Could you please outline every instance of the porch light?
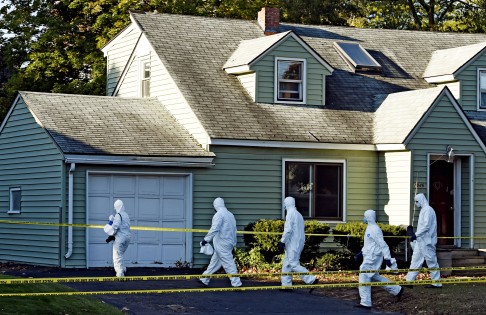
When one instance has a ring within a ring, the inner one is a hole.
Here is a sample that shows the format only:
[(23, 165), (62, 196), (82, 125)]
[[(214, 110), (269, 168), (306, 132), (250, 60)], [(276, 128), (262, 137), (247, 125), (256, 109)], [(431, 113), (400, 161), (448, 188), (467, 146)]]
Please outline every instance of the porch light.
[(448, 157), (447, 160), (448, 163), (453, 163), (454, 158), (454, 154), (455, 155), (453, 151), (455, 150), (449, 145), (446, 147), (446, 152)]

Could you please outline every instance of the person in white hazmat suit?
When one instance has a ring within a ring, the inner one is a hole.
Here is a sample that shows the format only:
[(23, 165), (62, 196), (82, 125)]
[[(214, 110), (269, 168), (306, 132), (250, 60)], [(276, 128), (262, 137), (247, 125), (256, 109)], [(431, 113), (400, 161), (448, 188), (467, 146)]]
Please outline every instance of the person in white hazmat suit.
[[(202, 274), (215, 274), (222, 266), (227, 274), (238, 274), (232, 252), (237, 242), (236, 230), (236, 222), (234, 216), (225, 206), (223, 198), (218, 197), (214, 200), (213, 205), (216, 211), (212, 219), (212, 224), (210, 229), (207, 234), (201, 242), (201, 246), (205, 246), (208, 242), (213, 241), (214, 252), (207, 268)], [(232, 287), (240, 287), (242, 283), (239, 277), (230, 277)], [(209, 286), (210, 278), (200, 278), (199, 282), (205, 286)]]
[[(364, 237), (364, 244), (360, 253), (357, 254), (358, 257), (362, 255), (363, 261), (360, 266), (360, 271), (373, 270), (380, 270), (384, 259), (387, 267), (391, 267), (392, 265), (391, 257), (388, 245), (384, 240), (382, 231), (376, 222), (376, 212), (373, 210), (365, 210), (363, 222), (367, 224)], [(372, 306), (371, 291), (371, 286), (359, 286), (358, 289), (360, 297), (360, 303), (356, 305), (358, 307), (370, 309)], [(377, 272), (373, 272), (369, 273), (359, 273), (359, 283), (382, 282), (392, 282), (387, 278), (382, 276)], [(400, 299), (404, 289), (398, 285), (390, 285), (383, 288), (389, 293)]]
[[(416, 232), (411, 236), (410, 240), (412, 244), (412, 248), (413, 252), (411, 260), (410, 269), (419, 269), (422, 267), (424, 260), (426, 261), (428, 268), (439, 268), (436, 254), (437, 234), (437, 223), (435, 211), (429, 204), (424, 194), (420, 193), (415, 196), (415, 205), (422, 210), (420, 210)], [(409, 271), (406, 276), (406, 280), (411, 281), (415, 280), (419, 272), (417, 271)], [(430, 271), (430, 276), (432, 280), (440, 280), (440, 270)], [(434, 284), (426, 286), (426, 288), (442, 288), (442, 283), (435, 283)]]
[[(281, 250), (285, 250), (285, 254), (282, 269), (282, 273), (297, 272), (308, 272), (308, 270), (300, 264), (300, 256), (304, 247), (305, 237), (304, 220), (301, 214), (297, 210), (295, 204), (295, 199), (292, 197), (286, 197), (284, 200), (284, 207), (287, 211), (284, 228), (284, 232), (278, 245)], [(314, 275), (301, 275), (300, 278), (307, 284), (317, 284), (318, 280)], [(283, 275), (281, 278), (281, 283), (283, 287), (292, 286), (292, 275)], [(289, 291), (292, 289), (286, 288), (282, 288), (283, 291)], [(311, 294), (314, 288), (310, 289)]]
[(117, 277), (124, 277), (126, 272), (126, 268), (124, 264), (124, 255), (129, 245), (131, 237), (130, 226), (130, 220), (128, 215), (125, 210), (123, 202), (120, 200), (116, 200), (114, 204), (114, 208), (116, 212), (115, 216), (110, 215), (109, 220), (113, 229), (106, 241), (108, 242), (114, 239), (113, 248), (113, 262)]

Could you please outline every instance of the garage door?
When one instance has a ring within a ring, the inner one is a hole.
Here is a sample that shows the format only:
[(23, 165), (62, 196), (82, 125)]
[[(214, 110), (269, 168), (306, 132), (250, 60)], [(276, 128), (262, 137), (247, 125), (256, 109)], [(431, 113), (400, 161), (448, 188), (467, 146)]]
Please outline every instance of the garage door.
[[(173, 175), (156, 175), (110, 174), (88, 173), (87, 192), (87, 224), (105, 225), (110, 214), (114, 214), (113, 205), (115, 200), (120, 199), (124, 202), (125, 208), (130, 217), (131, 226), (140, 226), (178, 228), (190, 228), (191, 216), (189, 176)], [(191, 261), (191, 233), (150, 231), (138, 231), (132, 230), (132, 239), (125, 256), (125, 261), (128, 267), (166, 267), (173, 266), (178, 261)], [(105, 267), (112, 266), (112, 246), (106, 244), (105, 240), (107, 236), (101, 229), (88, 229), (87, 250), (87, 257), (88, 267)]]

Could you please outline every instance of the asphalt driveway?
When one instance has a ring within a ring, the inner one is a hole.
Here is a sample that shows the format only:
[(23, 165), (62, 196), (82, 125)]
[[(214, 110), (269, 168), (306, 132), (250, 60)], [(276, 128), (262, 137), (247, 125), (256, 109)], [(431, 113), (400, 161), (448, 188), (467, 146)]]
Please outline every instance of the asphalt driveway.
[[(354, 303), (324, 296), (319, 294), (317, 288), (312, 295), (306, 289), (297, 289), (292, 292), (284, 292), (277, 290), (252, 290), (236, 292), (199, 292), (187, 293), (123, 294), (95, 295), (93, 296), (122, 310), (127, 314), (147, 315), (152, 314), (216, 314), (305, 314), (386, 314), (382, 312), (365, 310), (354, 307)], [(65, 284), (79, 291), (111, 291), (134, 290), (159, 290), (185, 288), (198, 288), (202, 287), (195, 279), (184, 280), (135, 281), (117, 282), (65, 283)], [(112, 268), (77, 269), (66, 269), (42, 267), (25, 267), (3, 269), (4, 274), (22, 277), (44, 278), (49, 277), (102, 277), (115, 276)], [(180, 275), (185, 274), (200, 274), (201, 270), (191, 269), (135, 268), (130, 268), (128, 276)], [(273, 282), (242, 279), (244, 287), (268, 285), (279, 285), (278, 279)], [(229, 279), (211, 279), (210, 288), (230, 287)], [(356, 301), (358, 301), (358, 295), (356, 291)], [(399, 313), (385, 313), (397, 315)]]

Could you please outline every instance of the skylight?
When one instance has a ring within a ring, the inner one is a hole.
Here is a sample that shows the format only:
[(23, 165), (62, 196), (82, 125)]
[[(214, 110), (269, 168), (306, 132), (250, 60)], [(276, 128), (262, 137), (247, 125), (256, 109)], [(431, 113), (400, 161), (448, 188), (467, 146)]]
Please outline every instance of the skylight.
[(382, 68), (380, 64), (360, 45), (355, 43), (335, 42), (334, 46), (343, 59), (350, 65), (355, 72), (380, 72)]

